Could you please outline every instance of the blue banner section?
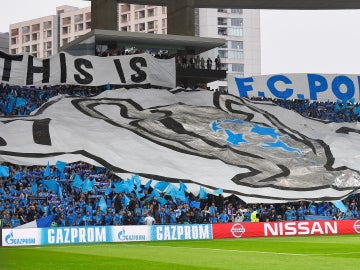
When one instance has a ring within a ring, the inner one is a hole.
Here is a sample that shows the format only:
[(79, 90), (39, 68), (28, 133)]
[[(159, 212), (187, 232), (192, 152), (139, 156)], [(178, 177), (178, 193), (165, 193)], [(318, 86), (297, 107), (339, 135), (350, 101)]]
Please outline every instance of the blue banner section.
[(345, 213), (346, 211), (347, 213), (347, 208), (342, 201), (332, 201), (332, 202), (336, 208), (339, 208), (341, 212)]
[(108, 242), (112, 242), (112, 228), (108, 226), (109, 227), (101, 226), (91, 226), (87, 227), (71, 227), (53, 228), (43, 229), (41, 232), (41, 245), (56, 244), (68, 244), (89, 243)]
[(330, 100), (334, 101), (339, 100), (346, 101), (352, 99), (359, 100), (360, 80), (360, 76), (353, 74), (319, 74), (306, 73), (302, 74), (284, 74), (266, 75), (243, 78), (235, 78), (229, 82), (229, 88), (237, 88), (240, 97), (261, 97), (283, 99), (298, 99), (321, 100), (325, 101)]
[(188, 224), (189, 225), (163, 225), (151, 226), (151, 232), (150, 241), (175, 240), (192, 240), (209, 239), (213, 239), (212, 232), (212, 228), (211, 224), (196, 224), (192, 225)]

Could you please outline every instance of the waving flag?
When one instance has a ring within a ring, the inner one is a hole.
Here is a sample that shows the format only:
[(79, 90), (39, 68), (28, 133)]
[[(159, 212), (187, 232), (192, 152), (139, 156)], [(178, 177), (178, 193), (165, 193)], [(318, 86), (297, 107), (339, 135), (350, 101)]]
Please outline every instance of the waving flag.
[[(181, 180), (187, 185), (189, 191), (196, 193), (201, 185), (208, 190), (222, 189), (224, 194), (235, 194), (248, 203), (263, 202), (278, 202), (298, 200), (339, 200), (351, 193), (357, 192), (360, 187), (360, 127), (354, 123), (334, 123), (306, 118), (294, 112), (277, 106), (269, 102), (258, 102), (230, 95), (207, 91), (171, 91), (152, 89), (108, 90), (98, 96), (82, 98), (56, 97), (33, 115), (25, 117), (0, 117), (0, 141), (5, 142), (0, 145), (0, 161), (31, 165), (53, 163), (59, 160), (67, 163), (79, 160), (108, 168), (124, 180), (133, 175), (138, 175), (143, 178), (176, 184)], [(138, 189), (138, 183), (134, 180), (125, 182), (116, 189), (131, 190)], [(143, 188), (150, 188), (150, 181)], [(18, 138), (12, 134), (23, 134)]]
[(48, 162), (47, 161), (47, 165), (44, 172), (44, 177), (46, 177), (50, 176), (51, 171), (50, 170), (50, 163)]
[(0, 166), (0, 177), (9, 177), (9, 167), (1, 165)]
[(82, 188), (83, 184), (84, 184), (82, 179), (81, 178), (78, 174), (75, 174), (73, 184), (72, 182), (72, 187)]

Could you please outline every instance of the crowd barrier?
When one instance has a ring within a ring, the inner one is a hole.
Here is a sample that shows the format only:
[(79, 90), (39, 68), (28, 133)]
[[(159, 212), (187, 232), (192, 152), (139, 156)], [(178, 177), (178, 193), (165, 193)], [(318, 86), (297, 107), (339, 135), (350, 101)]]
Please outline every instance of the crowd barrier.
[(350, 234), (360, 234), (360, 220), (343, 220), (339, 221), (334, 220), (330, 221), (295, 221), (291, 222), (235, 223), (198, 224), (139, 226), (103, 226), (69, 227), (35, 228), (25, 229), (4, 229), (0, 230), (1, 242), (1, 246), (20, 246), (45, 245), (92, 243), (128, 242), (139, 241), (189, 240), (203, 240), (229, 238), (263, 237), (286, 236), (323, 235)]

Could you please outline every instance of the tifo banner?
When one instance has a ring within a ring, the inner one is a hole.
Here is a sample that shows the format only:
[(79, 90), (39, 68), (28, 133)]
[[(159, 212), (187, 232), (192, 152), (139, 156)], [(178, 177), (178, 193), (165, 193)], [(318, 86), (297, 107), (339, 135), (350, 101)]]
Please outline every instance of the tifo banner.
[(316, 235), (354, 234), (360, 234), (360, 220), (332, 220), (330, 221), (302, 221), (280, 222), (254, 222), (215, 224), (212, 225), (213, 235), (213, 239), (222, 238), (236, 238), (259, 237), (282, 236), (293, 236)]
[(150, 84), (156, 86), (171, 88), (175, 87), (176, 75), (174, 59), (158, 59), (146, 53), (142, 54), (119, 56), (104, 57), (92, 56), (73, 56), (65, 52), (61, 52), (47, 59), (39, 59), (29, 54), (19, 55), (9, 55), (0, 51), (0, 74), (1, 82), (20, 86), (29, 85), (44, 85), (73, 84), (87, 86), (94, 86), (111, 84), (116, 85), (139, 85)]
[(230, 92), (241, 97), (261, 97), (281, 99), (304, 99), (324, 101), (330, 100), (331, 101), (356, 99), (354, 100), (359, 101), (360, 97), (360, 75), (319, 74), (313, 74), (283, 74), (256, 76), (243, 78), (237, 78), (233, 76), (228, 76), (228, 87)]
[(207, 91), (188, 92), (176, 90), (172, 91), (152, 89), (124, 89), (105, 92), (97, 97), (85, 98), (55, 97), (28, 117), (0, 117), (0, 162), (6, 161), (18, 164), (46, 166), (49, 161), (52, 166), (59, 160), (68, 163), (81, 161), (108, 168), (118, 175), (125, 178), (135, 174), (147, 179), (177, 183), (181, 180), (189, 186), (189, 191), (198, 194), (200, 186), (209, 190), (221, 189), (224, 193), (237, 195), (249, 203), (281, 202), (291, 200), (338, 200), (358, 190), (360, 186), (360, 127), (355, 123), (331, 123), (305, 118), (298, 114), (269, 103), (251, 101), (230, 95)]

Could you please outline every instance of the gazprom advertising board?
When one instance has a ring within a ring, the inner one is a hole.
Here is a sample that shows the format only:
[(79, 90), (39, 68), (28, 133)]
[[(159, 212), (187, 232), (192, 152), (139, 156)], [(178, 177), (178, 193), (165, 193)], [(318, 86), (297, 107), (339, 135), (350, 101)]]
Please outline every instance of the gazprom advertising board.
[(278, 222), (253, 222), (231, 223), (199, 224), (163, 225), (147, 226), (143, 225), (127, 226), (102, 226), (50, 228), (12, 229), (2, 229), (2, 246), (20, 246), (62, 244), (95, 243), (116, 242), (150, 241), (183, 240), (202, 240), (228, 238), (264, 237), (285, 236), (324, 235), (349, 234), (360, 234), (360, 220), (320, 220), (316, 221), (300, 221)]
[(165, 225), (151, 226), (151, 241), (174, 240), (197, 240), (212, 239), (212, 228), (211, 224), (195, 224), (191, 225), (190, 224), (186, 225)]

